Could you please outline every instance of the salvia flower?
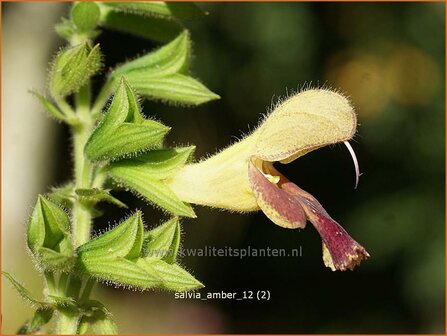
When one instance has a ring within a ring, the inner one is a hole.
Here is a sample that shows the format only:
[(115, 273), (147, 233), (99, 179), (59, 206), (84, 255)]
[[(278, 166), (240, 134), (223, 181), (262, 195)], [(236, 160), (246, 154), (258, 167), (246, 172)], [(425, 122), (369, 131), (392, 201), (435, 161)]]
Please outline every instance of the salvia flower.
[(274, 168), (273, 163), (278, 162), (286, 164), (316, 149), (329, 145), (350, 140), (355, 134), (357, 122), (355, 113), (348, 100), (338, 93), (321, 89), (314, 89), (301, 92), (280, 103), (253, 133), (222, 151), (198, 163), (187, 165), (168, 181), (169, 187), (185, 202), (238, 211), (251, 211), (262, 210), (271, 221), (284, 228), (304, 228), (307, 220), (313, 224), (323, 240), (323, 258), (325, 265), (333, 270), (351, 270), (369, 255), (365, 249), (353, 239), (349, 235), (338, 223), (331, 218), (319, 202), (311, 195), (290, 181)]

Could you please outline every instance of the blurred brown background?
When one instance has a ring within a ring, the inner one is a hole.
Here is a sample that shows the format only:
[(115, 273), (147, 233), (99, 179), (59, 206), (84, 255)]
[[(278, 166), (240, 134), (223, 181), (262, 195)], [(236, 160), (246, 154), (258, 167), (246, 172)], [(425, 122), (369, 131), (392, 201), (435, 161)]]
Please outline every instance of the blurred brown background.
[[(445, 299), (445, 199), (444, 195), (445, 147), (445, 7), (440, 3), (200, 3), (210, 14), (202, 19), (187, 21), (194, 43), (193, 73), (223, 99), (192, 109), (145, 102), (145, 113), (158, 118), (173, 128), (168, 140), (172, 144), (196, 144), (198, 158), (226, 146), (257, 123), (260, 116), (277, 98), (306, 84), (336, 88), (350, 96), (356, 108), (360, 125), (354, 146), (364, 173), (357, 190), (353, 189), (353, 168), (346, 150), (339, 146), (319, 150), (279, 169), (294, 182), (317, 197), (331, 214), (370, 252), (371, 258), (353, 272), (333, 273), (322, 264), (320, 238), (310, 225), (301, 232), (282, 229), (274, 225), (261, 213), (243, 215), (196, 207), (198, 220), (183, 220), (183, 248), (198, 248), (206, 246), (304, 248), (301, 258), (183, 258), (182, 263), (207, 285), (202, 292), (217, 291), (270, 290), (272, 297), (269, 302), (223, 300), (213, 301), (175, 300), (172, 292), (134, 292), (102, 286), (96, 288), (95, 295), (105, 302), (114, 314), (123, 333), (181, 332), (238, 333), (444, 333)], [(39, 293), (42, 282), (24, 250), (25, 224), (37, 194), (66, 181), (71, 176), (70, 137), (66, 128), (49, 120), (27, 91), (32, 88), (44, 91), (47, 63), (62, 43), (51, 28), (67, 10), (67, 4), (18, 3), (3, 5), (3, 110), (2, 245), (3, 269), (14, 274), (35, 293)], [(157, 44), (128, 35), (105, 31), (99, 38), (105, 57), (105, 69), (154, 48)], [(7, 284), (2, 285), (3, 333), (14, 333), (31, 312)], [(146, 223), (151, 227), (166, 216), (125, 193), (117, 193), (118, 198), (144, 210)], [(98, 230), (124, 216), (120, 209), (104, 207), (105, 215), (96, 222)]]

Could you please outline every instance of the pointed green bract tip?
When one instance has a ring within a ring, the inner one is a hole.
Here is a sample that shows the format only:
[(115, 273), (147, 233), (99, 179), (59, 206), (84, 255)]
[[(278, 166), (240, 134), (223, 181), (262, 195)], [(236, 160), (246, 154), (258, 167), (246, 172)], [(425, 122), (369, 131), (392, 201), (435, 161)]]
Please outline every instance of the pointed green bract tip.
[(98, 44), (91, 48), (87, 42), (79, 45), (62, 50), (55, 58), (50, 73), (50, 92), (54, 98), (64, 97), (77, 91), (96, 73), (100, 70), (101, 64), (101, 52)]
[(170, 128), (156, 121), (145, 119), (141, 113), (140, 107), (133, 90), (124, 77), (122, 77), (111, 104), (102, 121), (93, 132), (87, 142), (85, 148), (85, 152), (88, 158), (93, 161), (98, 161), (115, 160), (126, 156), (138, 154), (153, 148), (159, 147), (164, 137), (170, 129)]

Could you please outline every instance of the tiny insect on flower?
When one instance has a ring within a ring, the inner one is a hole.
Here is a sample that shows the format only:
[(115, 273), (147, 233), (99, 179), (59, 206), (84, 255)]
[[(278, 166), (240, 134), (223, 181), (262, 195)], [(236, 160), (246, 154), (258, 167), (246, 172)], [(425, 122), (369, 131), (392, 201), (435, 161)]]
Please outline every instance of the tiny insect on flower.
[(321, 236), (323, 243), (323, 258), (325, 265), (333, 270), (351, 270), (369, 255), (364, 248), (353, 239), (348, 234), (337, 222), (332, 219), (317, 200), (311, 195), (297, 186), (275, 169), (274, 162), (286, 164), (314, 150), (332, 144), (344, 142), (353, 158), (356, 171), (356, 187), (358, 182), (359, 170), (355, 154), (347, 141), (354, 136), (357, 124), (356, 116), (352, 107), (346, 98), (332, 91), (320, 89), (314, 89), (300, 92), (280, 103), (252, 134), (211, 157), (200, 162), (185, 166), (167, 182), (170, 188), (185, 202), (244, 212), (262, 210), (269, 219), (279, 226), (292, 229), (305, 227), (307, 220), (311, 222)]

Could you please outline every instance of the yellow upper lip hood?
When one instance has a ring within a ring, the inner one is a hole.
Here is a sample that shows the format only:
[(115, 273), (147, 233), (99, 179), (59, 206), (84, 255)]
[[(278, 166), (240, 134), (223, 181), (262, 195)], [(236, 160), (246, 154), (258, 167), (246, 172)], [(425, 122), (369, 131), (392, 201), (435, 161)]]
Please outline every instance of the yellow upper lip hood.
[(257, 131), (258, 135), (254, 155), (263, 160), (272, 162), (277, 161), (288, 163), (311, 151), (327, 145), (349, 140), (354, 136), (357, 124), (357, 119), (353, 108), (348, 100), (340, 94), (332, 91), (321, 89), (312, 89), (295, 94), (276, 106), (272, 113), (265, 119)]

